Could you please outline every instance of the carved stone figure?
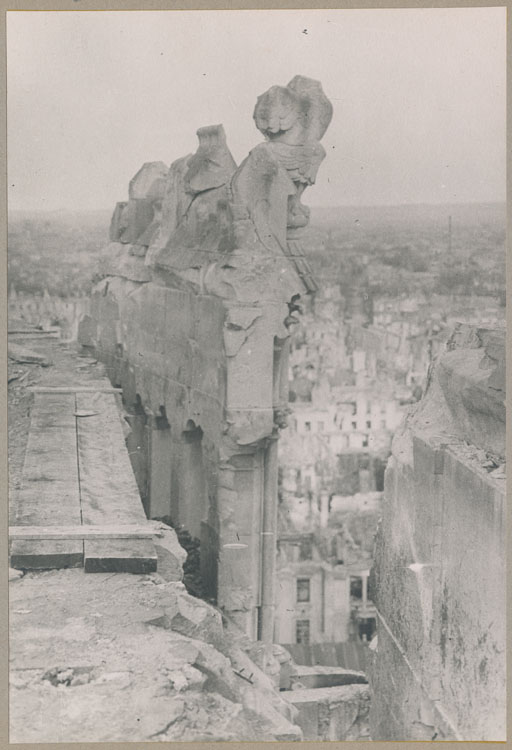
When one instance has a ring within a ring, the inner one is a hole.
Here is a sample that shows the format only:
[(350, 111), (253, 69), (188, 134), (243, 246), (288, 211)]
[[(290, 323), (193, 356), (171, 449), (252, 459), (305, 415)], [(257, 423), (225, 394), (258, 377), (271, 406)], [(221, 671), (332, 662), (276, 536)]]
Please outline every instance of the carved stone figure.
[(117, 203), (111, 223), (110, 234), (111, 241), (126, 244), (134, 244), (146, 247), (150, 245), (154, 235), (160, 223), (161, 213), (161, 205), (168, 173), (168, 168), (161, 162), (150, 162), (143, 165), (129, 183), (129, 201)]
[(300, 231), (309, 223), (309, 209), (300, 202), (306, 186), (314, 184), (319, 166), (325, 156), (325, 151), (319, 142), (323, 136), (332, 118), (332, 106), (325, 95), (319, 82), (297, 75), (286, 87), (274, 86), (258, 98), (253, 117), (258, 128), (268, 140), (254, 149), (238, 172), (247, 171), (251, 174), (245, 178), (237, 173), (234, 178), (240, 197), (247, 202), (252, 190), (253, 196), (253, 207), (251, 213), (258, 235), (267, 247), (277, 242), (283, 253), (291, 257), (297, 271), (309, 292), (317, 289), (300, 242)]
[(232, 246), (231, 233), (231, 219), (228, 201), (228, 184), (236, 168), (236, 164), (227, 146), (225, 134), (222, 124), (200, 128), (197, 132), (199, 143), (197, 152), (176, 161), (171, 165), (167, 187), (162, 204), (162, 221), (147, 259), (147, 264), (164, 269), (183, 271), (189, 268), (198, 268), (216, 258), (215, 254), (225, 252)]

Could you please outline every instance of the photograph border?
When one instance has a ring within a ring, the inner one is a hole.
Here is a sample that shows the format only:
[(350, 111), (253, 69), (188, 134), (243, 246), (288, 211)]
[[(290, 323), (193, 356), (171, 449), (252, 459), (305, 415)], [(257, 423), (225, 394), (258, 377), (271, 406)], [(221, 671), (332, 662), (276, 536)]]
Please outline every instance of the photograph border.
[[(365, 9), (505, 7), (509, 9), (510, 3), (467, 0), (447, 2), (414, 1), (362, 2), (341, 2), (306, 0), (279, 0), (275, 2), (251, 0), (217, 0), (195, 0), (191, 2), (164, 2), (157, 0), (28, 0), (0, 0), (0, 32), (4, 41), (0, 80), (0, 98), (5, 116), (1, 118), (2, 170), (3, 178), (0, 182), (0, 193), (3, 208), (2, 215), (2, 267), (5, 272), (2, 277), (0, 315), (0, 328), (2, 336), (1, 358), (5, 373), (7, 365), (7, 166), (6, 45), (6, 13), (10, 11), (96, 11), (176, 11), (219, 10), (223, 11), (256, 10), (272, 12), (272, 10), (294, 10)], [(2, 644), (0, 659), (1, 679), (0, 746), (36, 750), (57, 750), (94, 748), (108, 750), (140, 750), (170, 743), (141, 742), (131, 743), (65, 743), (9, 744), (8, 739), (8, 586), (7, 575), (3, 575), (1, 592), (3, 604), (0, 614), (0, 636)], [(507, 47), (507, 251), (511, 232), (510, 184), (512, 171), (512, 119), (510, 111), (510, 89), (512, 78), (512, 66), (509, 45)], [(6, 440), (1, 443), (0, 479), (3, 495), (7, 498), (8, 473), (7, 442), (7, 377), (1, 383), (1, 407)], [(8, 502), (0, 504), (0, 548), (8, 569)], [(370, 746), (379, 750), (411, 748), (424, 742), (391, 742), (371, 741)], [(226, 746), (227, 750), (240, 750), (247, 747), (266, 747), (269, 743), (240, 741), (215, 743), (215, 746)], [(457, 749), (467, 745), (473, 748), (507, 744), (504, 742), (442, 742), (445, 747)], [(186, 750), (202, 750), (212, 743), (192, 742), (176, 742)], [(512, 268), (507, 253), (507, 301), (512, 281)], [(511, 537), (510, 510), (507, 514), (507, 549), (510, 549)], [(309, 749), (322, 750), (325, 742), (305, 742)], [(507, 337), (507, 367), (512, 368), (512, 351)], [(507, 12), (507, 40), (511, 38), (512, 32), (511, 14)], [(337, 743), (344, 746), (362, 747), (362, 741)], [(507, 459), (512, 456), (512, 448), (507, 429)], [(279, 748), (292, 747), (297, 743), (276, 742)], [(508, 639), (507, 656), (509, 665), (512, 639)], [(507, 314), (507, 329), (512, 315), (509, 304)], [(507, 617), (510, 617), (510, 595), (507, 599)], [(507, 705), (510, 713), (511, 701), (508, 693)], [(511, 395), (507, 394), (506, 403), (509, 408)], [(510, 594), (510, 575), (506, 591)]]

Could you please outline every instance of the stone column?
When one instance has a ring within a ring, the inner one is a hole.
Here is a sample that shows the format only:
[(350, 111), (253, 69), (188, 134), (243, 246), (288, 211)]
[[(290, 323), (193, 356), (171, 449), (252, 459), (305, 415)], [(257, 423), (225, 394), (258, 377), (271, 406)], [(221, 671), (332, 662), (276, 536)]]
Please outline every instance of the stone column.
[(171, 429), (165, 417), (148, 417), (147, 425), (149, 444), (149, 455), (148, 480), (149, 486), (147, 512), (149, 518), (160, 518), (171, 515), (171, 469), (172, 447)]
[(259, 639), (266, 643), (273, 643), (275, 600), (275, 577), (277, 517), (277, 491), (278, 469), (277, 437), (271, 437), (265, 453), (264, 474), (264, 486), (262, 534), (262, 585), (260, 630)]

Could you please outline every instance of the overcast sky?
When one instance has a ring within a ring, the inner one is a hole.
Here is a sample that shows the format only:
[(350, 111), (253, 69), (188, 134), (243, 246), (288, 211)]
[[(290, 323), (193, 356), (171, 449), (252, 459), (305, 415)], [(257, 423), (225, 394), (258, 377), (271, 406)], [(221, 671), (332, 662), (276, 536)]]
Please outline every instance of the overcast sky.
[(197, 149), (196, 129), (207, 124), (224, 123), (229, 147), (238, 164), (262, 138), (251, 120), (256, 97), (274, 84), (286, 85), (296, 73), (320, 80), (334, 107), (334, 118), (322, 142), (327, 152), (315, 186), (308, 190), (303, 201), (313, 206), (500, 201), (505, 197), (505, 7), (472, 9), (271, 11), (8, 12), (8, 145), (9, 205), (11, 209), (111, 209), (114, 203), (127, 197), (127, 182), (144, 162), (161, 160), (168, 163)]

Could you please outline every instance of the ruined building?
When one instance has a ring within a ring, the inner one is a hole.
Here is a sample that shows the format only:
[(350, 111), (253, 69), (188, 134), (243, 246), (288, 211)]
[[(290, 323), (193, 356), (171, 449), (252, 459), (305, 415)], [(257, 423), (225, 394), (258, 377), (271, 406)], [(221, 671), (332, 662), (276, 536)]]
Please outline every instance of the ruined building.
[(297, 75), (287, 86), (274, 86), (258, 98), (254, 112), (255, 124), (264, 137), (238, 168), (229, 150), (222, 125), (199, 128), (197, 153), (178, 158), (169, 168), (161, 162), (145, 164), (129, 183), (129, 200), (116, 205), (100, 272), (92, 295), (91, 314), (82, 321), (78, 340), (106, 364), (110, 380), (121, 387), (131, 433), (127, 439), (142, 499), (149, 518), (168, 518), (200, 542), (200, 575), (205, 594), (251, 637), (271, 641), (273, 637), (277, 493), (277, 439), (286, 419), (288, 392), (288, 346), (299, 298), (316, 288), (299, 239), (310, 213), (300, 200), (306, 186), (313, 184), (325, 152), (320, 143), (331, 119), (333, 110), (319, 83)]
[(505, 337), (503, 329), (490, 330), (458, 324), (429, 377), (425, 395), (395, 436), (392, 454), (386, 471), (383, 513), (373, 569), (373, 598), (376, 606), (378, 639), (370, 675), (372, 688), (371, 737), (381, 740), (438, 740), (505, 741), (506, 711), (505, 670)]

